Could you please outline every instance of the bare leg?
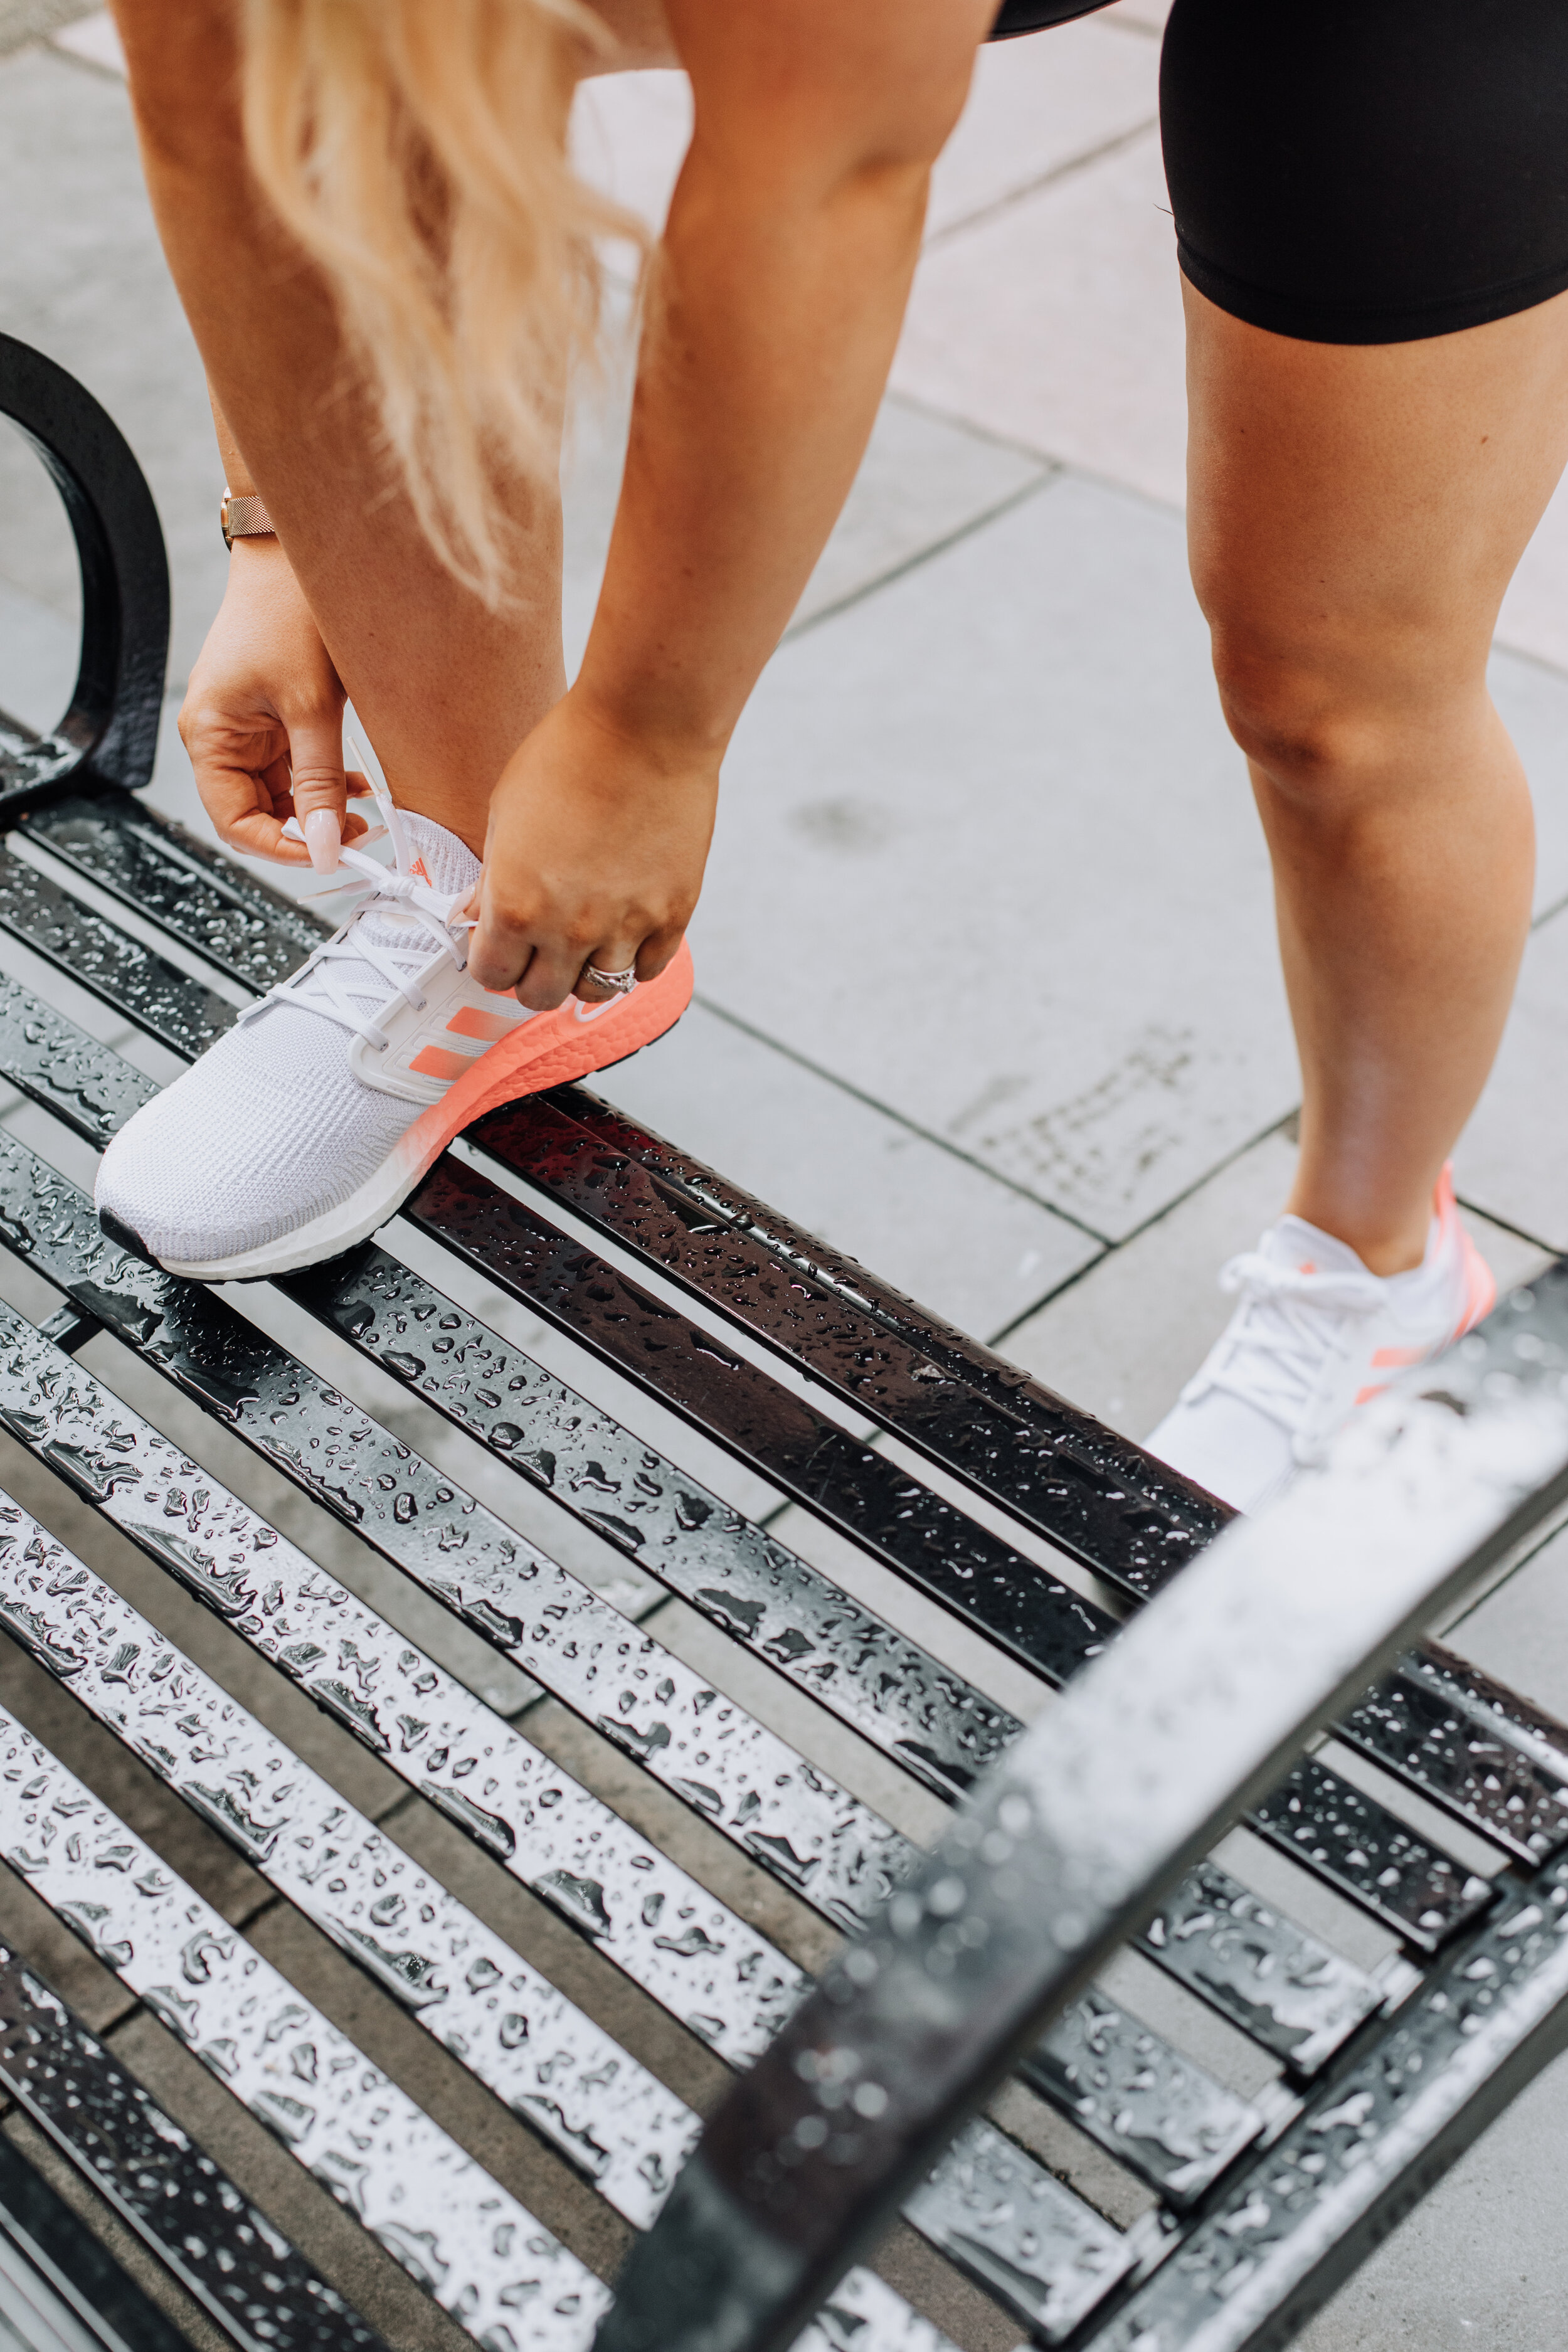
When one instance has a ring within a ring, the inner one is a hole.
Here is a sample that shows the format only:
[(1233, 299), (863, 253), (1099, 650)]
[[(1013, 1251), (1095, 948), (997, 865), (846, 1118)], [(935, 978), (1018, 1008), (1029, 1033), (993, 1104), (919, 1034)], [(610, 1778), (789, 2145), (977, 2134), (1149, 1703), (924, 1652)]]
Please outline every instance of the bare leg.
[(1528, 923), (1533, 858), (1532, 816), (1522, 767), (1487, 692), (1486, 661), (1500, 598), (1568, 457), (1568, 296), (1468, 332), (1397, 346), (1326, 346), (1279, 337), (1238, 321), (1184, 285), (1189, 334), (1191, 547), (1194, 583), (1213, 631), (1215, 667), (1228, 724), (1246, 754), (1273, 862), (1281, 950), (1303, 1075), (1302, 1149), (1290, 1210), (1351, 1245), (1374, 1273), (1392, 1275), (1421, 1261), (1435, 1180), (1486, 1080), (1506, 1017)]

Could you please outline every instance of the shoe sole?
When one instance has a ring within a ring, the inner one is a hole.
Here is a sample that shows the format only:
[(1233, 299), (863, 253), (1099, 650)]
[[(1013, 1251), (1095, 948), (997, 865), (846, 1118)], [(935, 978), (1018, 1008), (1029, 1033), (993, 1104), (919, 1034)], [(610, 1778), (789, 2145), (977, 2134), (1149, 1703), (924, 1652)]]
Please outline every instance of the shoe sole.
[(136, 1255), (181, 1278), (207, 1283), (273, 1278), (325, 1262), (359, 1244), (388, 1221), (454, 1139), (481, 1116), (511, 1101), (612, 1068), (668, 1032), (687, 1010), (695, 982), (689, 950), (684, 943), (660, 976), (602, 1008), (577, 1008), (576, 1000), (526, 1024), (518, 1035), (492, 1047), (405, 1132), (375, 1172), (346, 1200), (272, 1242), (225, 1258), (190, 1262), (158, 1256), (113, 1213), (100, 1213), (100, 1223), (110, 1238)]

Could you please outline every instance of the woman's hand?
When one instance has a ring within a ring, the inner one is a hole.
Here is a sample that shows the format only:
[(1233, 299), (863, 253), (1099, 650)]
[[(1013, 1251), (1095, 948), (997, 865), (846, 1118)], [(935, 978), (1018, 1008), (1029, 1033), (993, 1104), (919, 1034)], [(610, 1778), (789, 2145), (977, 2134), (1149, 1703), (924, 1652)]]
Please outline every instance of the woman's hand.
[(485, 989), (512, 992), (531, 1010), (549, 1010), (574, 993), (593, 1003), (614, 994), (582, 978), (586, 963), (613, 973), (634, 968), (640, 981), (655, 978), (675, 954), (699, 896), (714, 820), (721, 749), (669, 750), (618, 730), (574, 689), (538, 724), (509, 762), (492, 796), (483, 871), (474, 902), (480, 918), (470, 944), (468, 968)]
[[(308, 604), (276, 537), (236, 540), (224, 600), (192, 674), (178, 723), (205, 807), (222, 842), (243, 854), (333, 871), (341, 840), (352, 840), (367, 830), (363, 818), (347, 814), (347, 799), (370, 791), (364, 777), (343, 772), (342, 733), (345, 693)], [(282, 826), (297, 815), (310, 846), (283, 838)]]

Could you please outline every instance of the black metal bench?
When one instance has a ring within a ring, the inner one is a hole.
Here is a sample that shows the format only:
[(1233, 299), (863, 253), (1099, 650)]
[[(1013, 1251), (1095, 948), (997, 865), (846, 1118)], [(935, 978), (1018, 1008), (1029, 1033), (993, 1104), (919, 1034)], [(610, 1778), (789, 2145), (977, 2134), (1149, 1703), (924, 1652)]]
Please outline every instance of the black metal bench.
[[(1226, 1514), (1131, 1445), (580, 1088), (487, 1118), (433, 1172), (388, 1240), (264, 1292), (182, 1286), (107, 1243), (79, 1185), (16, 1138), (0, 1137), (0, 1241), (60, 1302), (41, 1323), (0, 1304), (0, 1428), (279, 1678), (301, 1690), (418, 1801), (389, 1827), (357, 1807), (11, 1499), (0, 1496), (0, 1629), (495, 2099), (489, 2170), (163, 1857), (10, 1706), (0, 1729), (0, 2084), (227, 2338), (255, 2351), (377, 2344), (377, 2335), (50, 1988), (9, 1889), (26, 1885), (487, 2352), (584, 2352), (603, 2319), (605, 2347), (782, 2347), (811, 2317), (817, 2351), (941, 2352), (942, 2334), (858, 2260), (898, 2214), (1039, 2342), (1115, 2352), (1280, 2346), (1568, 2033), (1568, 1731), (1418, 1631), (1557, 1508), (1565, 1486), (1568, 1279), (1520, 1293), (1323, 1486), (1210, 1550)], [(147, 809), (169, 607), (157, 518), (129, 450), (85, 392), (38, 355), (0, 337), (0, 400), (51, 465), (82, 550), (85, 652), (70, 714), (48, 739), (0, 718), (0, 928), (176, 1055), (195, 1055), (320, 936), (309, 916)], [(846, 1727), (909, 1787), (962, 1809), (934, 1859), (513, 1524), (609, 1549), (728, 1639), (737, 1673)], [(1053, 1687), (1088, 1677), (1031, 1730), (649, 1441), (673, 1417)], [(153, 1082), (18, 982), (0, 982), (0, 1073), (71, 1137), (100, 1148)], [(373, 1574), (521, 1669), (615, 1770), (615, 1804), (359, 1597)], [(1254, 2052), (1251, 2089), (1235, 2087), (1094, 1980), (1123, 1942)], [(1368, 1969), (1208, 1854), (1243, 1816), (1307, 1898), (1314, 1883), (1385, 1930), (1391, 1949)], [(321, 1569), (196, 1458), (236, 1443), (339, 1523), (363, 1573)], [(620, 2301), (508, 2183), (520, 2168), (559, 2204), (574, 2179), (635, 2243)], [(633, 1430), (480, 1315), (479, 1281), (634, 1385)], [(604, 1963), (580, 2006), (497, 1930), (510, 1883)], [(186, 1454), (74, 1358), (102, 1333), (146, 1391), (199, 1405), (213, 1440)], [(396, 1412), (378, 1420), (275, 1335), (279, 1328), (352, 1349)], [(520, 1507), (503, 1518), (440, 1465), (442, 1420), (483, 1449)], [(426, 1808), (467, 1840), (474, 1908), (418, 1857)], [(1098, 2148), (1122, 2227), (1056, 2177), (1049, 2155)], [(1314, 1752), (1325, 1721), (1381, 1772), (1376, 1798)], [(796, 1953), (831, 1949), (814, 1922), (866, 1933), (812, 1981)], [(1298, 1612), (1305, 1560), (1321, 1561), (1333, 1605)], [(699, 2115), (660, 2068), (721, 2108), (695, 2162)], [(1430, 1832), (1431, 1808), (1464, 1825), (1458, 1855)]]

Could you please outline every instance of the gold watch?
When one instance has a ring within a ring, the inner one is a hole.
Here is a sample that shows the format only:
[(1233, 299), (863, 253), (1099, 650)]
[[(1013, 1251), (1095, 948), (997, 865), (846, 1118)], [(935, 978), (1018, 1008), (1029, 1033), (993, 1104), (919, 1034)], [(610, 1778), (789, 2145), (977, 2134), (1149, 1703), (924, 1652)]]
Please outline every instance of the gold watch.
[(260, 498), (255, 495), (236, 495), (226, 487), (220, 507), (220, 523), (226, 547), (230, 549), (236, 538), (275, 535), (275, 528)]

